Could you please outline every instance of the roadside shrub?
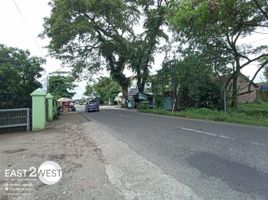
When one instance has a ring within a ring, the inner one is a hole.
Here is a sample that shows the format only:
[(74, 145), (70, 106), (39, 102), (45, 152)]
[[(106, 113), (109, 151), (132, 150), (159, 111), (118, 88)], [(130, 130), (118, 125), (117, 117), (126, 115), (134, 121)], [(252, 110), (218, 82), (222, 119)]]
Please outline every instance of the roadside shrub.
[(149, 109), (149, 101), (143, 101), (139, 103), (139, 109), (141, 110), (145, 110)]
[[(223, 111), (219, 111), (215, 109), (201, 108), (191, 108), (177, 112), (166, 111), (162, 109), (156, 109), (148, 110), (150, 109), (144, 110), (139, 110), (142, 112), (158, 114), (163, 115), (175, 116), (179, 117), (192, 118), (209, 120), (227, 122), (244, 124), (251, 125), (268, 126), (268, 119), (265, 115), (259, 114), (254, 114), (250, 113), (250, 115), (244, 112), (235, 111), (231, 111), (229, 110), (226, 116)], [(261, 105), (263, 110), (266, 110), (268, 104), (264, 105), (248, 104), (250, 105), (242, 105), (244, 108), (244, 110), (249, 110), (253, 109), (255, 110), (256, 108), (261, 109)]]
[(154, 107), (158, 109), (162, 109), (163, 108), (164, 102), (163, 97), (159, 96), (156, 96), (155, 98)]
[(201, 78), (198, 73), (186, 78), (184, 83), (181, 85), (180, 90), (180, 104), (181, 104), (183, 108), (190, 108), (188, 107), (200, 108), (204, 107), (209, 108), (218, 108), (216, 109), (222, 108), (221, 94), (220, 85), (211, 80), (211, 78), (207, 75), (203, 75)]
[(258, 90), (256, 91), (257, 101), (262, 102), (268, 102), (268, 91), (262, 91)]

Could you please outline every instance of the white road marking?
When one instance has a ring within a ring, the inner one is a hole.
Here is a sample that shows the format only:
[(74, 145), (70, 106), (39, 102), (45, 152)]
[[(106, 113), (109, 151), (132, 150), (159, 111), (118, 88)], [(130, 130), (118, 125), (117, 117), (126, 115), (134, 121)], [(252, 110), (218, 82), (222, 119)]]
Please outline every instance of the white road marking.
[(219, 136), (217, 135), (216, 134), (203, 131), (192, 129), (182, 127), (183, 130), (194, 132), (200, 133), (212, 136)]
[(250, 142), (248, 143), (260, 146), (266, 146), (266, 145), (261, 143), (255, 142)]
[(221, 135), (219, 135), (219, 137), (227, 139), (231, 139), (232, 138), (227, 136)]
[(132, 118), (130, 116), (122, 114), (119, 114), (119, 116), (126, 118)]
[[(219, 135), (212, 133), (204, 131), (198, 130), (187, 128), (182, 127), (181, 129), (188, 131), (193, 132), (199, 133), (211, 136), (222, 138), (230, 140), (237, 140), (228, 136), (223, 135)], [(266, 144), (255, 142), (241, 141), (239, 142), (244, 142), (255, 145), (262, 146), (267, 146)]]
[(183, 130), (194, 132), (203, 134), (211, 136), (218, 137), (226, 139), (232, 139), (232, 138), (227, 136), (221, 135), (219, 135), (212, 133), (204, 131), (198, 130), (187, 128), (182, 127)]

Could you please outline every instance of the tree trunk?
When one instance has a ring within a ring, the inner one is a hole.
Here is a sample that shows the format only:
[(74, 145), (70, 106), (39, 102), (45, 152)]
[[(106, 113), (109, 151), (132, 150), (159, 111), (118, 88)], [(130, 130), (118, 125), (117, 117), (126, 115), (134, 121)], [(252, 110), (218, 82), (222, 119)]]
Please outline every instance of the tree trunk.
[(235, 74), (233, 78), (232, 87), (232, 92), (231, 105), (232, 109), (236, 110), (237, 108), (237, 92), (238, 94), (237, 85), (238, 77), (238, 73), (235, 72)]
[(122, 107), (126, 108), (127, 107), (127, 103), (126, 99), (128, 95), (128, 87), (126, 86), (122, 86)]
[(173, 98), (173, 103), (172, 110), (173, 112), (178, 110), (178, 98), (176, 94)]
[[(237, 110), (237, 102), (238, 86), (237, 88), (238, 81), (238, 77), (240, 73), (241, 66), (240, 65), (240, 58), (238, 54), (235, 54), (235, 64), (233, 66), (233, 75), (232, 90), (231, 107), (233, 110)], [(236, 47), (235, 49), (235, 45), (234, 44), (235, 52), (237, 52)]]
[(144, 91), (146, 80), (142, 80), (138, 79), (137, 83), (138, 91), (142, 93), (144, 92)]
[(173, 105), (172, 110), (173, 112), (178, 110), (178, 101), (177, 88), (175, 82), (172, 84), (174, 84), (173, 87)]

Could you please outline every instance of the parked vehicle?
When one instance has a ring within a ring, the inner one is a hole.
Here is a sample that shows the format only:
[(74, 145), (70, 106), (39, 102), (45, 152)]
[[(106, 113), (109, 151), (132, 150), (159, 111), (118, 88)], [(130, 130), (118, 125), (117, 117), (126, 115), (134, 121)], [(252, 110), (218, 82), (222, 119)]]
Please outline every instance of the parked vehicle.
[(87, 102), (85, 106), (85, 111), (88, 112), (93, 111), (98, 112), (99, 110), (99, 106), (98, 102), (94, 101), (89, 101), (91, 102)]
[(74, 105), (70, 105), (70, 111), (75, 112), (76, 112), (76, 109)]

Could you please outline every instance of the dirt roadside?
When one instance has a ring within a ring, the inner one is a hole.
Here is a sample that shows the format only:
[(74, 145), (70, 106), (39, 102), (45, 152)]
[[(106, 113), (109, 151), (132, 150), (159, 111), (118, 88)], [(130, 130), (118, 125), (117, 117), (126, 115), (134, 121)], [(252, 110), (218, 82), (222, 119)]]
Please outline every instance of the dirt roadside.
[[(105, 171), (105, 160), (100, 150), (86, 132), (90, 132), (90, 125), (88, 130), (83, 129), (82, 124), (87, 121), (79, 114), (67, 114), (60, 118), (60, 119), (48, 124), (47, 129), (39, 132), (22, 133), (6, 133), (0, 134), (0, 199), (6, 200), (11, 199), (25, 199), (29, 200), (36, 199), (74, 199), (78, 200), (87, 199), (104, 199), (110, 200), (114, 199), (118, 200), (123, 199), (122, 195), (110, 182)], [(63, 175), (60, 181), (54, 185), (45, 185), (36, 178), (28, 180), (14, 173), (12, 177), (6, 177), (6, 170), (13, 171), (11, 170), (28, 169), (32, 166), (38, 168), (41, 163), (48, 160), (55, 161), (62, 167)], [(15, 189), (17, 188), (24, 188), (23, 190)]]

